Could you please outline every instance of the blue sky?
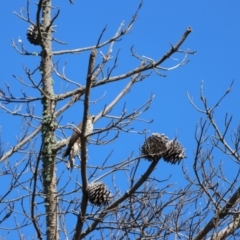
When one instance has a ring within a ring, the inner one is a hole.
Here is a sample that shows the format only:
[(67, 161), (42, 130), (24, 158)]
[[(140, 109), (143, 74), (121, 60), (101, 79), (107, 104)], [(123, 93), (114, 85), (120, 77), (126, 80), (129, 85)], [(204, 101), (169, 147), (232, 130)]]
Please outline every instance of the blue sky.
[[(191, 172), (192, 170), (193, 153), (196, 145), (194, 138), (195, 127), (201, 116), (190, 104), (186, 94), (188, 92), (199, 105), (200, 82), (204, 81), (204, 91), (210, 105), (216, 102), (226, 90), (233, 80), (235, 80), (231, 94), (221, 103), (220, 107), (216, 112), (217, 122), (221, 127), (225, 113), (233, 115), (232, 130), (236, 129), (240, 116), (239, 108), (240, 68), (240, 26), (240, 8), (239, 1), (194, 1), (190, 0), (182, 1), (173, 1), (145, 0), (131, 33), (115, 44), (113, 54), (114, 58), (120, 48), (118, 67), (113, 75), (123, 73), (139, 65), (138, 61), (131, 56), (130, 48), (134, 45), (134, 51), (141, 55), (156, 59), (169, 50), (169, 43), (175, 44), (180, 38), (187, 27), (191, 26), (193, 30), (180, 49), (186, 50), (197, 51), (195, 55), (188, 56), (189, 63), (172, 71), (164, 72), (168, 76), (164, 78), (156, 76), (153, 72), (149, 78), (135, 86), (127, 97), (123, 99), (114, 111), (115, 115), (120, 112), (125, 102), (129, 111), (140, 106), (154, 93), (155, 98), (149, 111), (142, 116), (149, 120), (154, 119), (153, 124), (137, 123), (133, 126), (135, 130), (149, 129), (150, 133), (156, 132), (164, 133), (171, 138), (177, 137), (186, 149), (188, 158), (183, 162)], [(95, 44), (103, 28), (108, 26), (103, 41), (114, 35), (123, 19), (126, 26), (139, 5), (139, 1), (79, 1), (75, 0), (75, 4), (71, 5), (65, 0), (58, 5), (60, 1), (53, 1), (53, 6), (59, 6), (61, 11), (59, 17), (56, 21), (56, 32), (54, 36), (58, 39), (69, 43), (65, 46), (54, 43), (53, 50), (70, 49), (88, 46)], [(39, 52), (40, 48), (29, 44), (26, 38), (26, 31), (29, 25), (17, 18), (13, 11), (18, 12), (21, 6), (26, 7), (25, 0), (5, 1), (4, 6), (0, 8), (0, 16), (1, 24), (0, 33), (1, 65), (0, 80), (1, 89), (6, 81), (17, 95), (23, 89), (32, 95), (39, 93), (21, 87), (11, 75), (22, 76), (26, 79), (22, 66), (32, 69), (39, 63), (39, 58), (31, 56), (21, 56), (11, 46), (11, 38), (16, 41), (20, 38), (28, 50)], [(129, 134), (127, 136), (123, 134), (118, 141), (106, 147), (90, 146), (89, 155), (93, 165), (107, 157), (110, 151), (114, 150), (111, 162), (118, 161), (125, 158), (133, 151), (137, 155), (145, 137), (144, 135)], [(87, 68), (89, 52), (78, 55), (65, 55), (57, 56), (53, 59), (59, 62), (59, 70), (67, 62), (66, 74), (73, 80), (84, 84)], [(97, 103), (91, 105), (91, 112), (96, 115), (114, 96), (126, 83), (126, 79), (123, 83), (118, 83), (92, 90), (91, 100), (95, 101), (106, 93), (105, 97)], [(19, 133), (20, 119), (11, 117), (0, 110), (0, 124), (2, 128), (2, 141), (10, 147), (16, 142), (15, 136)], [(181, 178), (181, 167), (161, 163), (153, 174), (163, 179), (174, 173), (171, 181), (179, 183), (178, 188), (185, 185)], [(61, 124), (78, 123), (82, 116), (82, 103), (78, 103), (61, 116)], [(54, 77), (56, 93), (64, 92), (67, 84)], [(31, 1), (31, 17), (34, 22), (36, 8), (33, 1)], [(162, 66), (169, 67), (176, 64), (177, 60), (169, 60)], [(95, 124), (96, 128), (104, 127), (105, 121), (100, 121)], [(41, 106), (36, 103), (36, 113), (41, 114)], [(116, 182), (121, 185), (121, 179), (116, 177)], [(226, 175), (231, 173), (226, 165)], [(217, 159), (224, 159), (221, 155), (217, 155)], [(68, 87), (73, 90), (73, 85)], [(11, 105), (12, 110), (16, 105)], [(14, 128), (9, 126), (14, 123)], [(175, 57), (180, 58), (181, 54)], [(61, 165), (60, 169), (65, 166)]]

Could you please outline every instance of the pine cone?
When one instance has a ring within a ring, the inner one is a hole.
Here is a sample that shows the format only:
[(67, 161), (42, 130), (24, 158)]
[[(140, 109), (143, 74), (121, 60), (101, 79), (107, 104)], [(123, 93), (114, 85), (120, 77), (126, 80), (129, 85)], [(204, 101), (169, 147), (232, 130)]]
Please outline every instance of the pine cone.
[[(27, 31), (27, 38), (31, 44), (38, 45), (40, 45), (40, 41), (39, 37), (38, 28), (36, 25), (30, 25)], [(43, 31), (42, 27), (40, 27), (41, 31)]]
[(92, 183), (88, 185), (88, 197), (90, 202), (94, 205), (99, 206), (108, 204), (111, 199), (112, 198), (111, 193), (107, 188), (105, 184), (101, 182), (95, 182), (97, 183)]
[(186, 158), (185, 154), (185, 150), (177, 140), (178, 139), (173, 139), (167, 143), (167, 150), (163, 153), (163, 157), (164, 161), (169, 162), (172, 164), (176, 164), (177, 163), (179, 164), (182, 159)]
[(167, 138), (164, 134), (154, 133), (148, 138), (147, 138), (141, 150), (143, 155), (147, 155), (146, 158), (147, 159), (150, 161), (157, 161), (161, 158), (163, 157), (163, 153), (165, 152), (167, 148), (166, 144), (168, 143), (168, 136)]

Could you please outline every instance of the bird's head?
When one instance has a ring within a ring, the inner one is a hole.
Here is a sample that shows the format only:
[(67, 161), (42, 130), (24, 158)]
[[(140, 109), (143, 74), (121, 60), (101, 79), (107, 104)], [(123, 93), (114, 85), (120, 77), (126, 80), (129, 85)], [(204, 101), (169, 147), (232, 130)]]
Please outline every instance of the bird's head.
[(94, 115), (89, 115), (88, 118), (88, 120), (91, 120), (93, 124), (95, 117)]

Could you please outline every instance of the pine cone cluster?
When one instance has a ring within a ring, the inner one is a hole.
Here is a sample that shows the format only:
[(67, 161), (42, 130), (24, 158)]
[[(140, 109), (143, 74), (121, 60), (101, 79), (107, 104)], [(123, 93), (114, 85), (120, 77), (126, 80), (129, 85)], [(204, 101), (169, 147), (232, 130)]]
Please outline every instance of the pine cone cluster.
[(88, 198), (90, 202), (94, 205), (99, 206), (108, 204), (111, 199), (112, 198), (111, 193), (108, 189), (104, 183), (100, 182), (95, 182), (97, 183), (92, 183), (88, 185)]
[(186, 158), (185, 154), (185, 150), (177, 140), (178, 139), (168, 140), (168, 137), (163, 134), (155, 133), (154, 133), (148, 138), (147, 138), (143, 146), (142, 147), (142, 154), (147, 156), (145, 156), (145, 158), (150, 161), (157, 161), (162, 158), (163, 158), (163, 160), (172, 164), (176, 164), (177, 163), (179, 164), (182, 159)]
[[(39, 37), (38, 28), (36, 25), (30, 25), (27, 31), (27, 38), (31, 44), (38, 45), (40, 45), (40, 41)], [(40, 27), (41, 31), (43, 30), (42, 27)]]

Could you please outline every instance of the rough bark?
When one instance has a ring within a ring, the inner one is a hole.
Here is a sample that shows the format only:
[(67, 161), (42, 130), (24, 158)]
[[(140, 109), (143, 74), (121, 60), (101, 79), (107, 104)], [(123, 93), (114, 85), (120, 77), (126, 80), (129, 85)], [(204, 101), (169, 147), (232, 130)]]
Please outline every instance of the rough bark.
[[(43, 110), (42, 135), (42, 140), (43, 146), (42, 150), (43, 172), (44, 189), (45, 197), (46, 221), (47, 229), (46, 231), (47, 235), (47, 239), (52, 240), (58, 239), (57, 222), (57, 197), (55, 169), (56, 154), (53, 149), (56, 142), (55, 135), (56, 122), (54, 117), (55, 107), (55, 101), (53, 100), (54, 92), (53, 88), (52, 69), (52, 61), (51, 32), (50, 28), (51, 24), (51, 0), (44, 0), (38, 4), (41, 9), (42, 13), (42, 23), (44, 31), (42, 35), (40, 36), (42, 49), (42, 60), (41, 64), (42, 84), (42, 88), (43, 92), (42, 97)], [(39, 27), (39, 19), (37, 19), (38, 25)]]

